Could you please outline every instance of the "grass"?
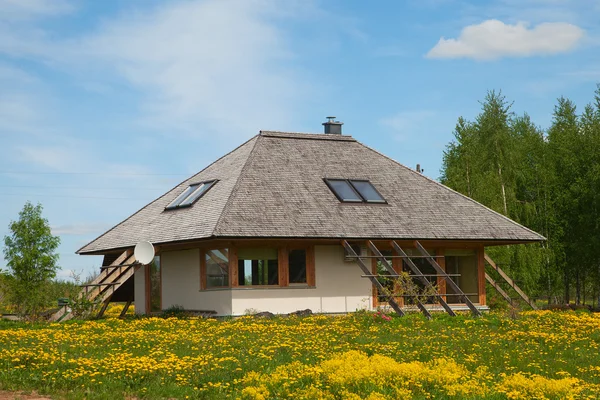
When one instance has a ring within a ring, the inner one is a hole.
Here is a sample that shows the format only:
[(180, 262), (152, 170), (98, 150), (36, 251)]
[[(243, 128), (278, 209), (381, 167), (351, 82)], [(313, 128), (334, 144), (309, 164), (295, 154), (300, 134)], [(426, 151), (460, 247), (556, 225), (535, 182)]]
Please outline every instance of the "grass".
[(517, 320), (493, 313), (477, 319), (465, 314), (454, 318), (439, 314), (431, 322), (416, 314), (388, 320), (369, 312), (337, 317), (325, 316), (277, 318), (270, 320), (247, 317), (225, 320), (139, 318), (126, 320), (72, 321), (61, 324), (31, 324), (0, 321), (0, 390), (31, 390), (67, 399), (112, 399), (130, 397), (154, 399), (243, 398), (255, 399), (278, 398), (386, 399), (409, 398), (598, 398), (600, 394), (600, 315), (583, 312), (559, 312), (541, 311), (522, 313)]

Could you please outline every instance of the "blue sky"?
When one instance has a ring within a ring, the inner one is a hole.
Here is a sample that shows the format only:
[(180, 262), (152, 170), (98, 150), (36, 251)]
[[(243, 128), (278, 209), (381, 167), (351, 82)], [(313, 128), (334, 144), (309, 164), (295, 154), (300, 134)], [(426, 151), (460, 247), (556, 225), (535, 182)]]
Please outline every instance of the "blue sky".
[[(0, 236), (4, 236), (26, 201), (41, 202), (54, 233), (61, 236), (59, 277), (67, 277), (72, 269), (85, 277), (101, 264), (100, 257), (73, 254), (80, 247), (262, 129), (321, 133), (324, 116), (334, 115), (345, 123), (343, 132), (409, 166), (422, 165), (427, 175), (437, 179), (445, 145), (450, 141), (457, 117), (474, 118), (488, 89), (501, 89), (518, 113), (528, 112), (541, 128), (548, 128), (557, 96), (568, 96), (581, 107), (592, 99), (595, 83), (600, 81), (600, 3), (594, 0), (513, 0), (479, 1), (429, 0), (368, 2), (355, 0), (199, 0), (195, 1), (119, 0), (0, 0)], [(0, 270), (6, 265), (0, 257)]]

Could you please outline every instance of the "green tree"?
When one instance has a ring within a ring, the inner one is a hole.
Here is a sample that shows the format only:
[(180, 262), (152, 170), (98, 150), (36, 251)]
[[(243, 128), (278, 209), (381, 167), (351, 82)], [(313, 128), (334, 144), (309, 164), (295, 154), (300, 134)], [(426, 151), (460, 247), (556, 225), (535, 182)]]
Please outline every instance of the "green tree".
[(58, 255), (55, 251), (60, 243), (60, 239), (52, 234), (47, 220), (42, 217), (42, 204), (33, 205), (27, 202), (19, 214), (19, 219), (10, 223), (9, 228), (12, 233), (4, 238), (4, 257), (7, 263), (9, 275), (8, 286), (10, 299), (16, 305), (18, 313), (37, 315), (47, 303), (48, 286), (56, 274)]

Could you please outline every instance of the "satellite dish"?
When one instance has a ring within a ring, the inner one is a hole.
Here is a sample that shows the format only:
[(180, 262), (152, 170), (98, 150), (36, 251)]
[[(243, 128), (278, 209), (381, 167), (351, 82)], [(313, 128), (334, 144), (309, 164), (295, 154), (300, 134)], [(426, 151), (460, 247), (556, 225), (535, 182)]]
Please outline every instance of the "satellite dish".
[(155, 254), (155, 250), (153, 246), (150, 242), (146, 241), (142, 241), (137, 244), (134, 249), (134, 256), (137, 262), (144, 265), (151, 263), (154, 258)]

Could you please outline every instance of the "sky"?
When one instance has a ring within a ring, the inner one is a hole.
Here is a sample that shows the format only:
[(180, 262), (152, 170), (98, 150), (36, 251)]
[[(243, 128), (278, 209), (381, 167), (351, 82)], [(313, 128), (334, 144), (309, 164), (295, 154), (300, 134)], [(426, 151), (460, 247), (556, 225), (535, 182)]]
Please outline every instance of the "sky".
[[(430, 178), (438, 179), (445, 146), (453, 139), (453, 130), (459, 116), (474, 119), (488, 90), (501, 90), (517, 114), (528, 113), (543, 130), (549, 127), (557, 97), (566, 96), (582, 107), (591, 100), (600, 77), (600, 2), (593, 0), (420, 0), (367, 2), (359, 0), (0, 0), (0, 237), (4, 237), (26, 201), (42, 204), (53, 233), (61, 238), (58, 278), (68, 278), (74, 273), (86, 278), (100, 267), (101, 256), (76, 256), (77, 249), (262, 130), (322, 132), (325, 117), (332, 115), (344, 123), (343, 132), (412, 168), (419, 163)], [(6, 261), (0, 257), (0, 269), (6, 269)]]

